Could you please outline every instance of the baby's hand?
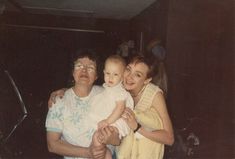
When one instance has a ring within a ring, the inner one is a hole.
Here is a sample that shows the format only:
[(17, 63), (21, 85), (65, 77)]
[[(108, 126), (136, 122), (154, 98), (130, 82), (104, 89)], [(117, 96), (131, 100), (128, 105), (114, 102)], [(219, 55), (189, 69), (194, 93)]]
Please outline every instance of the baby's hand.
[(103, 120), (101, 120), (98, 124), (98, 129), (101, 129), (109, 125), (108, 121), (105, 119)]

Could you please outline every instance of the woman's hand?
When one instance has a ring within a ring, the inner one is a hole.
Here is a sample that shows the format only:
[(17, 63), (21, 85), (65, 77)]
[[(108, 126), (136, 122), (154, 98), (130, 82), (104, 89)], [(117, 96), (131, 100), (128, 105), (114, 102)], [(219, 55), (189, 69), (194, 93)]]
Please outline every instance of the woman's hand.
[(98, 130), (98, 137), (97, 137), (99, 142), (103, 144), (119, 145), (120, 144), (120, 140), (117, 132), (118, 132), (117, 128), (116, 128), (112, 126), (109, 126), (105, 127), (101, 129)]
[(52, 107), (52, 106), (55, 102), (56, 101), (56, 97), (58, 97), (62, 98), (63, 97), (65, 92), (67, 89), (68, 88), (62, 88), (62, 89), (54, 91), (50, 94), (50, 97), (48, 101), (48, 106), (49, 108)]
[(126, 107), (122, 115), (122, 117), (131, 129), (134, 130), (137, 128), (137, 122), (135, 118), (135, 114), (134, 113), (130, 108)]
[(106, 146), (103, 144), (102, 144), (99, 146), (95, 146), (91, 144), (89, 148), (89, 149), (92, 159), (104, 159), (105, 158), (105, 154), (107, 150)]

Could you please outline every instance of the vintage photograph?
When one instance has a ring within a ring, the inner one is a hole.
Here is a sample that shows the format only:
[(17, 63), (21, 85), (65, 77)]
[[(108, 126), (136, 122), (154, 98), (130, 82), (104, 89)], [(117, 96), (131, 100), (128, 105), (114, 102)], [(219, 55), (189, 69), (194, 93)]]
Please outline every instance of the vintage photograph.
[(234, 10), (235, 0), (0, 0), (0, 159), (154, 159), (235, 159), (235, 154), (235, 43)]

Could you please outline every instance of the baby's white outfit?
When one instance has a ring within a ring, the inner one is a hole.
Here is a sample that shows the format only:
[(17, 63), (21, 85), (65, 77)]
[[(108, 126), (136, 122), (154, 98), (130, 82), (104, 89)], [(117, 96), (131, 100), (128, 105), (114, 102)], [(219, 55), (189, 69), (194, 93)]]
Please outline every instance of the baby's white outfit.
[[(92, 124), (96, 123), (97, 124), (93, 125), (94, 131), (95, 129), (96, 131), (98, 122), (107, 118), (113, 111), (116, 106), (116, 102), (119, 101), (125, 101), (125, 105), (133, 110), (134, 103), (130, 93), (125, 90), (121, 82), (119, 84), (113, 87), (109, 87), (104, 83), (103, 85), (104, 89), (105, 90), (93, 97), (93, 99), (91, 101), (91, 109), (89, 114), (91, 119), (92, 120), (93, 120)], [(119, 132), (119, 136), (120, 138), (125, 136), (129, 134), (130, 130), (130, 129), (126, 123), (122, 118), (121, 118), (117, 120), (110, 126), (113, 126), (117, 128)]]

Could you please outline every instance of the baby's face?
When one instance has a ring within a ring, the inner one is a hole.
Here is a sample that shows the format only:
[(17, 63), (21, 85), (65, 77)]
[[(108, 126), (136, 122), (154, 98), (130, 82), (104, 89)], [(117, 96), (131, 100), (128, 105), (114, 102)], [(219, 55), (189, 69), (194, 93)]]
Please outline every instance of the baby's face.
[(108, 85), (106, 86), (112, 87), (118, 84), (122, 81), (123, 77), (123, 72), (124, 74), (125, 65), (124, 67), (121, 63), (117, 63), (110, 61), (108, 61), (105, 65), (104, 73), (104, 77), (105, 83)]

